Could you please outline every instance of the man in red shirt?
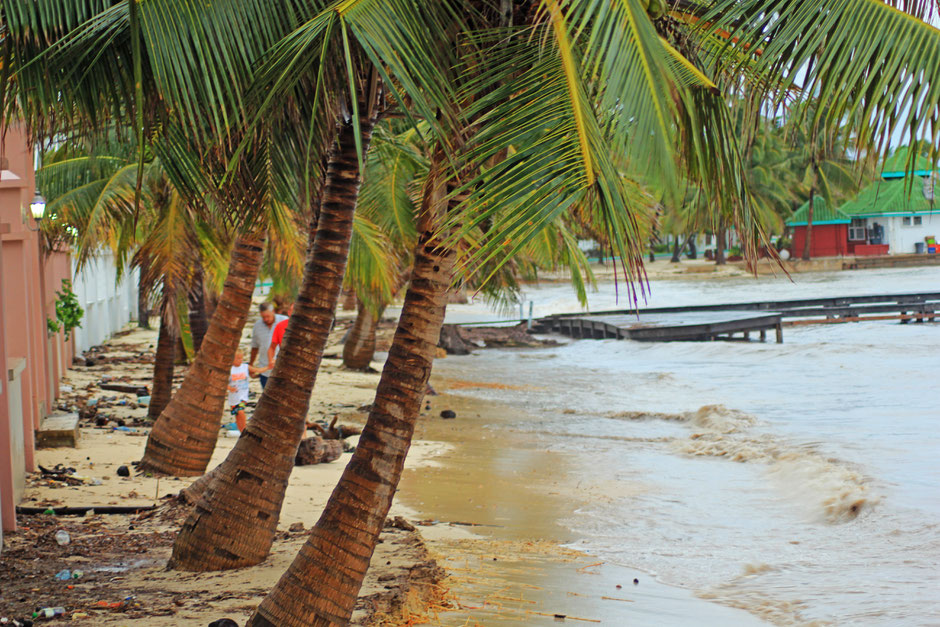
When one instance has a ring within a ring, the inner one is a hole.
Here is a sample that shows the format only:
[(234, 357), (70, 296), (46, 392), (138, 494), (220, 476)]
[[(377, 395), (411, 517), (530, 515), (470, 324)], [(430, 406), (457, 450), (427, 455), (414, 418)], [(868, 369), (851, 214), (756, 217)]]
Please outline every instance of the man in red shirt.
[(279, 352), (279, 348), (283, 341), (284, 335), (288, 326), (289, 318), (293, 311), (293, 302), (288, 308), (288, 317), (277, 323), (273, 330), (271, 341), (268, 351), (268, 364), (266, 370), (273, 370), (277, 355)]

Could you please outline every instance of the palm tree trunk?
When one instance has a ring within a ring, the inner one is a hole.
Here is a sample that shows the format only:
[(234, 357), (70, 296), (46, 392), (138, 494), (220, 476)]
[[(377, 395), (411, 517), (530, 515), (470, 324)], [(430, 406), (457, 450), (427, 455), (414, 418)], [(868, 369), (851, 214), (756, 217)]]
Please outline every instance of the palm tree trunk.
[[(343, 125), (329, 160), (319, 213), (319, 222), (311, 227), (312, 241), (305, 266), (304, 277), (275, 367), (245, 432), (225, 461), (211, 473), (214, 477), (185, 522), (174, 545), (169, 567), (185, 570), (220, 570), (258, 564), (267, 557), (273, 540), (284, 495), (298, 446), (304, 434), (309, 401), (334, 317), (342, 286), (361, 176), (352, 123)], [(367, 150), (375, 120), (363, 120), (361, 127), (363, 150)]]
[(377, 326), (381, 318), (381, 312), (375, 315), (359, 300), (357, 316), (344, 345), (343, 352), (343, 363), (345, 367), (356, 370), (365, 370), (369, 368), (375, 351)]
[(814, 213), (814, 203), (815, 189), (811, 187), (807, 215), (807, 221), (804, 244), (801, 259), (807, 261), (811, 259), (811, 243), (813, 223)]
[(175, 355), (177, 348), (177, 335), (168, 319), (168, 314), (165, 307), (160, 319), (159, 332), (153, 371), (153, 378), (150, 402), (148, 406), (148, 419), (153, 420), (157, 419), (169, 402), (172, 395), (172, 383), (174, 371)]
[(231, 366), (251, 304), (251, 300), (263, 256), (263, 240), (244, 236), (236, 240), (223, 291), (203, 341), (202, 346), (179, 389), (153, 426), (141, 464), (142, 469), (177, 476), (197, 476), (203, 474), (216, 444)]
[(194, 273), (188, 297), (189, 324), (192, 337), (194, 354), (199, 352), (208, 327), (208, 318), (202, 267), (197, 265)]
[[(149, 318), (150, 318), (149, 301), (149, 296), (142, 282), (139, 282), (137, 293), (138, 323), (138, 328), (150, 329)], [(146, 272), (146, 267), (142, 266), (139, 271), (139, 276), (143, 277)], [(141, 263), (146, 264), (146, 259)]]
[(716, 265), (725, 265), (726, 263), (725, 253), (726, 233), (726, 229), (724, 223), (720, 221), (716, 235), (716, 256), (715, 254)]
[(676, 235), (673, 245), (673, 249), (672, 256), (670, 260), (671, 263), (678, 263), (681, 261), (680, 254), (681, 256), (681, 251), (684, 246), (680, 247), (680, 236)]
[(455, 254), (435, 241), (436, 219), (446, 197), (433, 172), (425, 189), (413, 273), (393, 343), (378, 386), (372, 410), (355, 452), (318, 522), (292, 564), (247, 623), (250, 627), (347, 625), (399, 481), (429, 377), (443, 321)]

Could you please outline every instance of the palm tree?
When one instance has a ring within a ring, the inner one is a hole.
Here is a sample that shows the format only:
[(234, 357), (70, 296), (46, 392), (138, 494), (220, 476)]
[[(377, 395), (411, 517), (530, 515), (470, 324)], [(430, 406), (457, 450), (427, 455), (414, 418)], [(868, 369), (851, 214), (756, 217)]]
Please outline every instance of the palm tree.
[(821, 197), (832, 207), (838, 196), (858, 185), (858, 169), (849, 155), (848, 139), (840, 122), (830, 120), (828, 111), (817, 111), (818, 103), (800, 103), (791, 118), (790, 128), (793, 156), (792, 161), (798, 192), (797, 202), (808, 196), (808, 204), (806, 234), (801, 259), (807, 262), (811, 257), (815, 199)]
[[(215, 216), (241, 235), (234, 243), (229, 273), (200, 350), (180, 389), (155, 424), (142, 463), (145, 468), (167, 474), (190, 475), (202, 473), (214, 447), (230, 365), (244, 324), (263, 251), (264, 215), (277, 200), (293, 207), (303, 170), (304, 125), (282, 125), (278, 130), (261, 123), (248, 131), (240, 97), (250, 80), (256, 59), (283, 33), (270, 25), (278, 23), (294, 25), (292, 8), (259, 2), (233, 12), (227, 3), (206, 4), (171, 0), (150, 3), (32, 0), (0, 5), (0, 18), (5, 26), (4, 71), (13, 70), (13, 80), (4, 82), (0, 105), (5, 113), (14, 112), (25, 117), (39, 140), (112, 123), (137, 137), (141, 164), (148, 150), (160, 156), (174, 185), (193, 208)], [(204, 57), (190, 47), (207, 23), (214, 24), (219, 41), (210, 49), (219, 56)], [(193, 7), (213, 18), (205, 22), (189, 20)], [(222, 34), (233, 29), (252, 37), (238, 42)], [(190, 61), (198, 56), (213, 69), (194, 68)], [(252, 142), (253, 150), (236, 152), (246, 136)], [(183, 73), (168, 69), (184, 67), (194, 73), (183, 81)], [(252, 27), (267, 23), (270, 27), (259, 31)], [(140, 170), (136, 188), (142, 188)]]
[(375, 351), (377, 327), (384, 311), (394, 297), (407, 282), (413, 244), (416, 237), (415, 216), (415, 195), (420, 193), (420, 182), (427, 173), (427, 160), (418, 144), (419, 135), (415, 127), (395, 130), (391, 120), (378, 127), (367, 163), (357, 216), (360, 228), (354, 229), (349, 266), (343, 288), (356, 294), (357, 315), (344, 343), (342, 364), (349, 369), (362, 370), (369, 368)]
[(193, 268), (202, 268), (203, 264), (217, 265), (225, 246), (216, 231), (199, 222), (198, 216), (188, 211), (157, 159), (145, 164), (141, 199), (142, 211), (134, 213), (134, 199), (138, 165), (126, 146), (120, 145), (113, 136), (102, 139), (88, 138), (70, 141), (47, 153), (37, 174), (38, 185), (48, 195), (50, 219), (42, 226), (46, 230), (81, 234), (70, 239), (80, 269), (102, 248), (110, 248), (118, 268), (118, 281), (130, 267), (140, 268), (139, 290), (147, 300), (160, 300), (160, 323), (148, 417), (156, 418), (169, 401), (172, 391), (173, 368), (181, 324), (177, 315), (194, 276)]
[[(411, 307), (434, 327), (444, 314), (442, 301), (434, 299), (448, 283), (433, 273), (448, 268), (446, 255), (435, 258), (421, 271), (422, 254), (428, 258), (449, 248), (424, 238), (428, 233), (423, 231), (415, 271), (398, 330), (361, 443), (312, 534), (294, 563), (248, 623), (252, 625), (344, 624), (352, 610), (358, 588), (395, 489), (417, 411), (430, 364), (435, 334), (418, 320), (410, 319)], [(547, 144), (535, 144), (528, 152), (520, 136), (533, 130), (524, 121), (536, 119), (550, 129), (554, 119), (560, 118), (561, 107), (540, 110), (533, 104), (545, 101), (534, 96), (548, 95), (546, 73), (522, 72), (523, 76), (538, 76), (540, 95), (526, 90), (517, 81), (500, 93), (498, 87), (489, 93), (493, 98), (480, 97), (481, 119), (494, 100), (511, 95), (531, 106), (517, 106), (529, 115), (508, 115), (505, 107), (491, 113), (516, 129), (518, 161), (510, 156), (479, 179), (492, 183), (484, 190), (468, 185), (469, 193), (486, 194), (490, 200), (500, 192), (509, 194), (511, 188), (534, 208), (500, 220), (494, 208), (476, 209), (481, 220), (496, 217), (498, 226), (492, 239), (483, 243), (473, 256), (480, 258), (523, 245), (536, 230), (535, 221), (548, 222), (544, 214), (551, 204), (537, 193), (519, 194), (519, 181), (539, 181), (539, 173), (562, 159), (558, 150), (539, 162)], [(753, 65), (776, 63), (782, 57), (786, 63), (807, 54), (807, 45), (800, 38), (806, 31), (805, 22), (779, 18), (790, 15), (794, 5), (782, 2), (726, 2), (684, 3), (689, 21), (698, 21), (707, 27), (703, 55), (743, 38), (729, 39), (726, 33), (744, 31), (751, 39), (750, 47), (736, 47), (730, 63), (720, 55), (711, 58), (722, 62), (722, 68), (739, 64), (741, 57), (767, 43), (764, 38), (769, 31), (780, 38), (769, 43), (780, 45), (772, 54), (765, 53)], [(695, 92), (681, 105), (678, 119), (693, 123), (681, 125), (688, 150), (684, 153), (686, 170), (710, 192), (719, 191), (718, 201), (734, 196), (739, 186), (747, 196), (743, 174), (735, 164), (740, 157), (728, 119), (719, 101), (701, 92)], [(557, 142), (577, 137), (582, 158), (573, 160), (585, 174), (580, 189), (612, 188), (610, 177), (598, 183), (599, 174), (605, 174), (603, 153), (593, 153), (595, 132), (584, 108), (579, 106), (581, 84), (572, 89), (571, 67), (578, 67), (579, 60), (566, 43), (567, 17), (583, 28), (587, 23), (577, 3), (570, 3), (566, 14), (551, 2), (545, 2), (546, 21), (553, 24), (562, 67), (568, 71), (568, 105), (565, 117), (573, 122), (568, 135), (552, 136)], [(613, 67), (630, 70), (632, 61), (609, 51), (617, 30), (605, 31), (599, 27), (596, 40), (581, 31), (587, 47), (580, 60), (587, 67)], [(940, 44), (940, 39), (923, 24), (912, 25), (901, 15), (882, 11), (883, 4), (872, 2), (863, 7), (867, 15), (877, 14), (884, 24), (888, 19), (896, 30), (915, 30), (921, 42), (932, 37), (933, 44)], [(855, 88), (856, 82), (843, 82), (844, 74), (810, 70), (809, 79), (836, 93), (836, 100), (851, 101), (845, 94)], [(600, 103), (593, 113), (602, 115), (624, 110), (632, 125), (637, 125), (637, 114), (621, 100), (631, 91), (616, 87), (610, 91), (619, 98), (619, 108), (603, 106), (603, 97), (593, 101)], [(747, 207), (731, 207), (729, 218), (745, 225), (738, 230), (748, 239), (756, 226), (749, 214), (739, 213)], [(646, 27), (645, 16), (616, 14), (616, 21), (597, 20), (599, 25)], [(840, 7), (817, 1), (819, 23), (832, 27), (829, 13), (838, 14)], [(600, 62), (593, 64), (591, 41), (620, 64), (605, 66)], [(839, 57), (849, 63), (849, 69), (871, 67), (840, 50)], [(615, 224), (628, 241), (635, 237), (628, 224)], [(479, 150), (477, 154), (491, 156), (500, 149), (494, 145)], [(456, 212), (457, 218), (446, 221), (453, 228), (469, 213)], [(616, 12), (608, 6), (590, 3), (591, 10)], [(615, 194), (609, 191), (598, 199), (601, 203), (614, 200)], [(520, 54), (514, 54), (512, 72), (519, 72)], [(832, 55), (822, 65), (828, 69), (839, 61)], [(842, 32), (861, 46), (856, 32)], [(861, 115), (855, 120), (864, 125), (872, 119)], [(647, 141), (639, 141), (635, 149), (649, 148)], [(628, 9), (637, 9), (640, 3), (625, 2)], [(648, 132), (638, 132), (630, 136), (648, 138)], [(753, 9), (758, 5), (766, 7), (766, 15)], [(502, 129), (503, 137), (511, 137), (512, 130)], [(660, 54), (676, 60), (671, 50)], [(713, 14), (704, 13), (708, 8), (721, 8)], [(486, 137), (487, 129), (483, 124), (479, 135)], [(584, 169), (596, 157), (598, 165)], [(532, 35), (528, 41), (547, 41)], [(754, 28), (754, 20), (763, 20), (759, 28)], [(556, 118), (534, 113), (556, 113)], [(444, 204), (431, 202), (424, 207)], [(424, 199), (434, 199), (431, 192)], [(637, 250), (634, 240), (630, 250)], [(703, 150), (706, 145), (716, 150)]]

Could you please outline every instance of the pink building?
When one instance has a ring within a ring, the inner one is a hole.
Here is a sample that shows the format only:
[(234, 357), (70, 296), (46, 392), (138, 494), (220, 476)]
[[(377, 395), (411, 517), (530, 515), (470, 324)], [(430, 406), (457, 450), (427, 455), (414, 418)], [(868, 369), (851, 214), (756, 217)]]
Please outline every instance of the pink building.
[(55, 316), (56, 291), (61, 288), (61, 280), (71, 278), (71, 261), (67, 251), (42, 252), (37, 226), (29, 212), (29, 205), (36, 191), (33, 164), (33, 153), (21, 128), (9, 128), (0, 153), (0, 519), (3, 531), (16, 528), (15, 507), (24, 492), (26, 472), (35, 471), (34, 450), (34, 433), (41, 421), (54, 407), (60, 378), (71, 363), (74, 352), (74, 341), (66, 343), (61, 332), (51, 336), (47, 332), (46, 318)]

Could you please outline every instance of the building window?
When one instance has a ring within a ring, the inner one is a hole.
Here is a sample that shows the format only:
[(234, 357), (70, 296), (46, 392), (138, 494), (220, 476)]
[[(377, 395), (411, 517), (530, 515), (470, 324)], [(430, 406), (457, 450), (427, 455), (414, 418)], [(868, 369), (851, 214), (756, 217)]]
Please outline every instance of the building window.
[(902, 225), (905, 226), (911, 226), (911, 217), (903, 217), (902, 220)]
[(917, 226), (922, 224), (922, 216), (914, 216), (912, 220), (913, 221), (913, 225)]
[(867, 238), (866, 223), (865, 219), (852, 219), (849, 229), (848, 236), (849, 240), (854, 241), (865, 241)]

